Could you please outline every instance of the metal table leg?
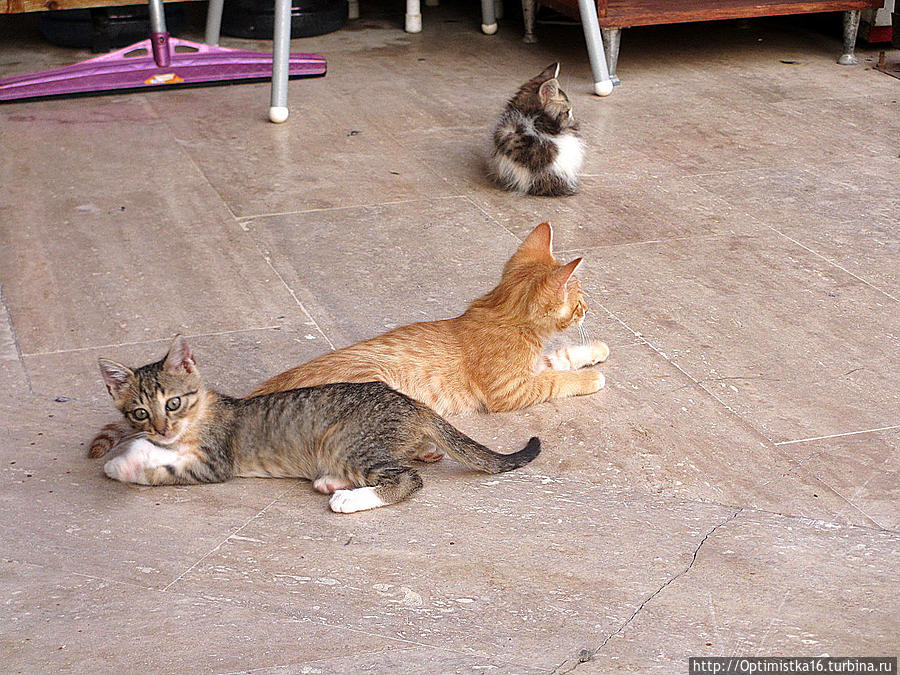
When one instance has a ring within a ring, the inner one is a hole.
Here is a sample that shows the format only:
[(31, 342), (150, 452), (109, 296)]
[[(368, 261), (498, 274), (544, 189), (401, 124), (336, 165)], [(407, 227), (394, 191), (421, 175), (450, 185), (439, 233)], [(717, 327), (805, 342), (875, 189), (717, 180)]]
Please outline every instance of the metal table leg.
[(287, 101), (290, 52), (291, 0), (275, 0), (275, 10), (271, 102), (269, 110), (269, 120), (274, 123), (283, 123), (289, 118), (289, 111)]
[(854, 53), (860, 20), (860, 10), (852, 10), (850, 11), (845, 11), (843, 17), (843, 53), (838, 60), (839, 65), (857, 65), (859, 61)]
[(481, 29), (484, 34), (491, 35), (495, 34), (498, 28), (495, 11), (495, 0), (481, 0), (482, 10), (482, 20)]

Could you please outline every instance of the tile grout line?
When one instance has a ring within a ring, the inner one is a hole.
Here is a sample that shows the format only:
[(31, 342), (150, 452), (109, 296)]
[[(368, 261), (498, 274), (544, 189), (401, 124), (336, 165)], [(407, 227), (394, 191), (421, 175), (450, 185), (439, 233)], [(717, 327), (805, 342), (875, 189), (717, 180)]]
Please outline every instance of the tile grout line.
[(775, 442), (774, 445), (779, 446), (824, 440), (870, 433), (900, 429), (900, 425), (892, 425), (878, 428), (874, 428), (856, 431), (846, 432), (814, 437), (805, 438), (785, 441)]
[(0, 283), (0, 305), (6, 315), (6, 319), (12, 340), (16, 353), (18, 363), (24, 377), (29, 394), (35, 394), (30, 376), (24, 362), (24, 355), (21, 350), (16, 334), (12, 319), (12, 314), (9, 307), (3, 285)]
[[(272, 262), (270, 256), (263, 253), (263, 257), (265, 262), (283, 285), (295, 302), (327, 343), (333, 352), (336, 347), (303, 304), (295, 292), (276, 268)], [(254, 241), (259, 251), (259, 245)]]
[(468, 195), (465, 195), (464, 198), (486, 217), (490, 221), (512, 236), (517, 243), (517, 245), (522, 243), (523, 240), (521, 239), (489, 213), (478, 203)]
[(768, 228), (779, 235), (799, 246), (805, 250), (844, 272), (865, 285), (896, 302), (900, 302), (900, 300), (889, 293), (876, 286), (865, 279), (851, 272), (836, 262), (819, 253), (800, 242), (769, 225)]
[(226, 542), (241, 531), (251, 523), (266, 512), (269, 508), (294, 489), (294, 485), (286, 489), (256, 514), (252, 516), (236, 529), (227, 536), (207, 553), (203, 555), (174, 579), (161, 589), (162, 592), (166, 592), (177, 582), (206, 559), (221, 548)]
[[(336, 630), (344, 630), (397, 643), (381, 651), (404, 651), (422, 647), (453, 654), (469, 657), (482, 657), (491, 661), (512, 665), (527, 667), (523, 664), (505, 659), (497, 659), (483, 652), (467, 652), (393, 636), (323, 621), (315, 621), (311, 619), (304, 619), (299, 622)], [(185, 598), (198, 598), (208, 603), (223, 607), (233, 608), (235, 603), (225, 599), (176, 591), (167, 591), (169, 584), (163, 588), (149, 588), (140, 584), (74, 571), (69, 571), (75, 576), (111, 584), (121, 585), (140, 590), (147, 591), (173, 593)], [(271, 615), (284, 616), (284, 612), (257, 607), (239, 599), (236, 604), (244, 608)], [(33, 563), (22, 560), (9, 559), (17, 563), (47, 570), (47, 565), (43, 563)], [(228, 671), (235, 673), (258, 672), (263, 669)], [(342, 657), (331, 657), (315, 660), (326, 661)], [(292, 662), (284, 665), (299, 665)], [(207, 556), (216, 551), (214, 548)], [(193, 566), (183, 573), (188, 573)], [(194, 565), (201, 563), (201, 559)], [(234, 536), (233, 532), (228, 539)]]
[(622, 247), (633, 247), (646, 245), (663, 244), (668, 244), (673, 242), (703, 239), (712, 239), (728, 237), (754, 238), (757, 235), (750, 233), (720, 232), (722, 233), (712, 232), (683, 236), (669, 237), (658, 239), (652, 239), (640, 241), (636, 241), (622, 242), (604, 245), (597, 245), (574, 248), (561, 249), (557, 251), (553, 251), (554, 255), (568, 255), (581, 253), (598, 250), (597, 251), (612, 249)]
[(235, 216), (237, 223), (246, 223), (258, 219), (283, 216), (340, 211), (345, 210), (371, 208), (376, 208), (382, 206), (390, 206), (429, 201), (434, 201), (465, 198), (465, 195), (446, 195), (435, 197), (425, 197), (392, 201), (376, 202), (358, 204), (280, 212), (273, 212), (243, 216)]
[[(144, 345), (162, 341), (171, 340), (169, 336), (145, 340), (133, 341), (93, 346), (30, 353), (21, 355), (24, 357), (35, 357), (84, 352), (100, 349), (110, 349), (129, 346)], [(279, 329), (282, 326), (274, 325), (260, 327), (203, 333), (198, 333), (185, 336), (192, 338), (200, 338), (221, 336), (260, 331)]]
[(179, 139), (177, 131), (172, 127), (169, 115), (163, 115), (153, 106), (152, 102), (147, 101), (147, 105), (151, 107), (156, 114), (160, 116), (160, 120), (168, 130), (179, 149), (188, 159), (212, 191), (218, 198), (223, 206), (230, 215), (233, 223), (237, 223), (238, 219), (234, 211), (223, 194), (219, 191), (189, 150), (187, 143), (184, 143)]
[(647, 339), (644, 335), (633, 329), (615, 314), (607, 307), (601, 303), (600, 305), (612, 318), (618, 322), (627, 330), (633, 333), (640, 343), (646, 345), (669, 364), (689, 379), (691, 383), (695, 385), (703, 391), (732, 414), (742, 423), (758, 434), (768, 442), (773, 443), (772, 439), (729, 405), (723, 401), (713, 392), (708, 389), (699, 381), (678, 364), (671, 360), (666, 354)]

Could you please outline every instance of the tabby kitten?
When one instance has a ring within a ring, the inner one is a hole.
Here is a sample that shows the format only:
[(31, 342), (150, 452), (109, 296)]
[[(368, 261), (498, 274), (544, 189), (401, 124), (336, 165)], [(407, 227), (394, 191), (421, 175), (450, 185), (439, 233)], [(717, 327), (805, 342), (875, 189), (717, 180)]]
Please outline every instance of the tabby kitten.
[(347, 513), (374, 508), (403, 500), (422, 487), (422, 478), (409, 464), (410, 460), (435, 461), (445, 453), (469, 466), (488, 473), (498, 473), (523, 466), (540, 454), (540, 440), (534, 436), (523, 450), (507, 455), (496, 453), (472, 440), (425, 406), (379, 382), (339, 383), (241, 399), (230, 398), (207, 389), (199, 376), (190, 348), (182, 337), (177, 335), (163, 360), (135, 369), (100, 358), (100, 370), (116, 406), (124, 415), (128, 425), (108, 425), (91, 445), (90, 456), (104, 455), (112, 437), (130, 433), (131, 437), (121, 443), (125, 451), (105, 464), (105, 475), (120, 481), (150, 485), (216, 483), (235, 477), (299, 477), (311, 480), (316, 490), (331, 495), (330, 506), (333, 511)]
[(558, 83), (559, 62), (547, 67), (541, 74), (525, 83), (509, 101), (494, 129), (493, 137), (494, 147), (489, 162), (490, 173), (504, 188), (522, 194), (558, 196), (575, 194), (578, 186), (578, 174), (583, 162), (584, 149), (572, 111), (572, 106)]
[(604, 361), (610, 352), (603, 342), (564, 347), (544, 356), (544, 343), (550, 336), (573, 325), (581, 326), (587, 309), (579, 283), (572, 275), (583, 260), (578, 257), (563, 266), (552, 255), (552, 229), (544, 222), (533, 230), (506, 264), (499, 285), (476, 301), (459, 317), (402, 326), (380, 336), (331, 352), (276, 376), (258, 386), (255, 395), (334, 382), (362, 382), (376, 379), (432, 408), (442, 415), (467, 411), (511, 411), (553, 398), (595, 393), (605, 385), (604, 375), (594, 369), (578, 369)]

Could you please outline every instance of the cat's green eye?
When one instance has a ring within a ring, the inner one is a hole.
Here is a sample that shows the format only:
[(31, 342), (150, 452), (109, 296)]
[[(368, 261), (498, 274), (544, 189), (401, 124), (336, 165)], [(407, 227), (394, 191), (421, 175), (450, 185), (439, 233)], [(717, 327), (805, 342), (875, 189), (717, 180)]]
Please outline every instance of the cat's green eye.
[(165, 408), (171, 412), (177, 410), (181, 405), (181, 397), (172, 397), (166, 401)]
[(131, 417), (138, 421), (143, 421), (148, 419), (149, 415), (148, 411), (143, 408), (136, 408), (130, 412)]

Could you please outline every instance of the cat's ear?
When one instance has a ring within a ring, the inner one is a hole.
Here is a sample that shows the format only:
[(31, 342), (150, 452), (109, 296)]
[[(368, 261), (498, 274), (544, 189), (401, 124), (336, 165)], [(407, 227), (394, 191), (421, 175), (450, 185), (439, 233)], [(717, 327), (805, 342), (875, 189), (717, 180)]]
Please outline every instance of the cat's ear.
[(519, 251), (527, 251), (548, 256), (552, 256), (552, 241), (553, 233), (549, 222), (545, 222), (538, 225), (528, 236), (519, 247)]
[(560, 89), (558, 80), (555, 78), (546, 81), (538, 88), (538, 96), (542, 105), (546, 105), (550, 101), (558, 95)]
[(118, 400), (130, 377), (134, 374), (131, 369), (123, 365), (107, 359), (100, 358), (98, 361), (101, 373), (109, 393), (114, 400)]
[(582, 262), (584, 258), (580, 257), (571, 261), (557, 270), (552, 274), (550, 284), (552, 289), (556, 292), (562, 291), (562, 296), (565, 297), (566, 284), (575, 272)]
[(537, 78), (537, 79), (542, 80), (547, 80), (557, 78), (559, 74), (560, 68), (559, 62), (554, 62), (545, 68)]
[(173, 340), (164, 362), (163, 369), (167, 372), (172, 374), (185, 373), (193, 373), (197, 369), (189, 345), (179, 333)]

